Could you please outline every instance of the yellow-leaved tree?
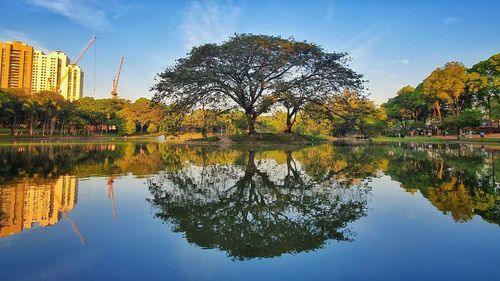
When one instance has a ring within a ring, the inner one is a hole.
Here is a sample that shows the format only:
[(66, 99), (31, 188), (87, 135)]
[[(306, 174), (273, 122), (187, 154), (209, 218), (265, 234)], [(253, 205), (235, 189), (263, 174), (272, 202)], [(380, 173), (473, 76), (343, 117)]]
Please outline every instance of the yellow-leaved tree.
[(434, 106), (434, 113), (437, 120), (441, 123), (443, 118), (442, 107), (443, 105), (447, 107), (450, 112), (454, 115), (458, 115), (461, 110), (464, 98), (467, 93), (467, 87), (468, 75), (465, 66), (459, 62), (448, 62), (443, 68), (439, 68), (433, 71), (425, 80), (423, 86), (424, 94), (429, 96), (433, 100)]

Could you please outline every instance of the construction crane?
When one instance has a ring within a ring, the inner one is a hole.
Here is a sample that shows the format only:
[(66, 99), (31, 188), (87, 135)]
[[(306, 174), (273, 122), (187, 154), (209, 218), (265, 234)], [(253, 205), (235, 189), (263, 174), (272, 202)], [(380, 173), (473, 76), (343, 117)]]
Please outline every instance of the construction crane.
[(119, 81), (121, 74), (124, 61), (124, 57), (122, 57), (120, 63), (117, 74), (113, 80), (113, 82), (111, 94), (113, 99), (116, 99), (118, 94), (117, 91)]
[[(87, 51), (94, 43), (97, 38), (98, 37), (94, 36), (92, 38), (80, 53), (74, 62), (71, 64), (70, 65), (77, 65), (81, 59)], [(57, 92), (60, 93), (61, 93), (61, 85), (63, 81), (67, 79), (67, 78), (69, 74), (70, 70), (69, 64), (66, 71), (58, 82), (56, 88)]]

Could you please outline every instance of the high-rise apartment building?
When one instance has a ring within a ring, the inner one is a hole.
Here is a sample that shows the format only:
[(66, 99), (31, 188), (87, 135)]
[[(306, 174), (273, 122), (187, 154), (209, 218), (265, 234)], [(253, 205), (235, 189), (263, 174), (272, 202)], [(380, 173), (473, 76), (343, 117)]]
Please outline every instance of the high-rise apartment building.
[(52, 52), (46, 55), (41, 50), (35, 50), (33, 64), (33, 92), (59, 90), (61, 95), (66, 99), (72, 101), (77, 100), (83, 97), (83, 80), (84, 76), (83, 72), (79, 66), (71, 64), (67, 55), (62, 52)]
[(84, 74), (80, 67), (71, 63), (68, 57), (64, 52), (57, 51), (46, 54), (42, 51), (33, 49), (33, 47), (21, 42), (16, 41), (14, 42), (0, 42), (0, 88), (7, 88), (20, 90), (27, 94), (35, 94), (42, 91), (57, 91), (66, 99), (72, 101), (77, 100), (83, 97), (83, 92)]
[(83, 97), (83, 89), (84, 73), (78, 65), (70, 64), (64, 71), (68, 71), (67, 77), (62, 81), (61, 86), (61, 95), (67, 100), (72, 101), (77, 100)]
[(12, 42), (0, 42), (0, 88), (8, 88), (21, 90), (27, 94), (31, 94), (33, 59), (33, 47), (24, 43), (17, 41)]
[(60, 82), (66, 68), (69, 64), (69, 59), (65, 53), (61, 52), (52, 52), (46, 55), (40, 50), (35, 50), (33, 57), (32, 85), (32, 92), (35, 93), (42, 91), (51, 90), (55, 90), (57, 86)]

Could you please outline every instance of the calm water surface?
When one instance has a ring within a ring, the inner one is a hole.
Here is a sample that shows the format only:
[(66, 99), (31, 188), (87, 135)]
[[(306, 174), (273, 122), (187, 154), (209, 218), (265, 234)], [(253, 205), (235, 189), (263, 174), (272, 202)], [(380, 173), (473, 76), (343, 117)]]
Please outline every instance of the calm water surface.
[(354, 145), (328, 144), (307, 147), (223, 148), (200, 146), (176, 146), (156, 143), (92, 144), (81, 145), (0, 146), (0, 280), (499, 280), (500, 240), (500, 152), (470, 146), (386, 145)]

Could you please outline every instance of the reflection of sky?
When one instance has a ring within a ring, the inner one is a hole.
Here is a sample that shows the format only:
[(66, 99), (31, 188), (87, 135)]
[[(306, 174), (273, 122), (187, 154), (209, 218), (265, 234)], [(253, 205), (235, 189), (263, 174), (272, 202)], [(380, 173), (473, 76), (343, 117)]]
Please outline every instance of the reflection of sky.
[(368, 206), (368, 215), (349, 225), (355, 234), (353, 243), (333, 242), (314, 252), (286, 255), (273, 259), (256, 259), (240, 262), (228, 258), (224, 252), (203, 249), (187, 243), (182, 234), (170, 232), (170, 226), (154, 218), (155, 211), (145, 199), (150, 196), (144, 179), (129, 177), (115, 178), (114, 187), (118, 211), (118, 222), (114, 224), (112, 207), (107, 195), (107, 178), (93, 178), (79, 183), (78, 203), (70, 213), (89, 243), (83, 247), (64, 218), (56, 225), (43, 228), (37, 228), (0, 240), (0, 263), (2, 267), (2, 280), (70, 279), (75, 280), (109, 280), (113, 279), (142, 280), (336, 280), (494, 280), (499, 262), (500, 243), (496, 243), (500, 233), (500, 228), (493, 224), (484, 223), (478, 216), (468, 223), (455, 223), (452, 217), (441, 213), (418, 193), (412, 194), (406, 192), (387, 177), (375, 178), (371, 184), (373, 197)]

